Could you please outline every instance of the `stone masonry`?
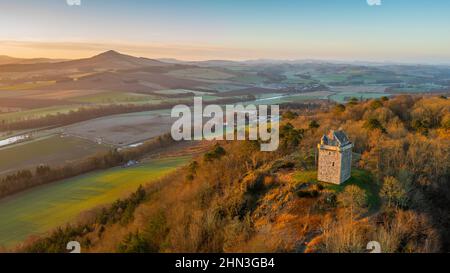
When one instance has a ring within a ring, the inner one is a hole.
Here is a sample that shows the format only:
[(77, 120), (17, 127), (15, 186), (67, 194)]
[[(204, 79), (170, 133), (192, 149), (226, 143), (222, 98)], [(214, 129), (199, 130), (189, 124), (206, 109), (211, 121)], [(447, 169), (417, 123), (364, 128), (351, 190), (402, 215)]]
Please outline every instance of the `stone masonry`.
[(341, 131), (332, 131), (322, 137), (321, 142), (318, 146), (319, 153), (318, 154), (318, 180), (322, 182), (330, 183), (339, 185), (348, 180), (351, 176), (352, 151), (353, 145), (348, 139), (345, 133)]

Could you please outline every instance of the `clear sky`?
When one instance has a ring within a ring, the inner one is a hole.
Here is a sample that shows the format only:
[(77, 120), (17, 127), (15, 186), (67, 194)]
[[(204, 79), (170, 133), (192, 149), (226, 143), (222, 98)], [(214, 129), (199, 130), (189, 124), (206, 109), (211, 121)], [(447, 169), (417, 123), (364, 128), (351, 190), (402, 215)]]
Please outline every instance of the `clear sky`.
[(155, 58), (175, 58), (189, 60), (214, 59), (252, 59), (261, 58), (284, 59), (326, 59), (450, 63), (450, 0), (382, 0), (380, 5), (369, 5), (368, 1), (376, 2), (380, 0), (81, 0), (81, 5), (68, 5), (66, 0), (0, 0), (0, 55), (9, 55), (17, 57), (40, 57), (71, 58), (86, 57), (109, 49), (113, 49), (132, 54)]

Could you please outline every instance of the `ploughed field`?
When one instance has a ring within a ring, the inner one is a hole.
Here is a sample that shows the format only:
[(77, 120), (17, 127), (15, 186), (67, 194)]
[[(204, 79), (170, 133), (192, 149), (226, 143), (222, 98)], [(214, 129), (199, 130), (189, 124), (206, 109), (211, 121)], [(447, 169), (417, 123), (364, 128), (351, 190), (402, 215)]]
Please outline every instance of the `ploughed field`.
[(0, 246), (11, 247), (23, 241), (30, 236), (46, 233), (57, 227), (75, 220), (79, 214), (94, 208), (111, 203), (120, 198), (126, 197), (137, 189), (141, 185), (154, 182), (187, 163), (190, 157), (174, 157), (172, 158), (156, 159), (131, 167), (119, 167), (90, 173), (73, 178), (42, 186), (11, 196), (0, 201)]
[(154, 138), (169, 132), (172, 124), (172, 120), (170, 117), (170, 109), (165, 110), (161, 110), (142, 112), (123, 114), (99, 118), (67, 126), (62, 128), (66, 134), (90, 140), (96, 142), (102, 141), (101, 142), (117, 146), (124, 146)]

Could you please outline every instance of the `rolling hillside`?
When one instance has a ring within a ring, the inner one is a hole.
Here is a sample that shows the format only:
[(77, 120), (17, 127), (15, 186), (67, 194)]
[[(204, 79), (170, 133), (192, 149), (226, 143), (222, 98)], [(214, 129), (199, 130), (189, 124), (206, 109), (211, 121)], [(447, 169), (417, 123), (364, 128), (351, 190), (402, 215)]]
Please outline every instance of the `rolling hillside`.
[[(280, 128), (281, 135), (279, 151), (272, 153), (260, 152), (258, 142), (220, 142), (202, 156), (198, 156), (186, 167), (162, 180), (161, 184), (151, 185), (125, 199), (94, 215), (87, 217), (79, 224), (59, 229), (50, 236), (29, 242), (21, 251), (34, 252), (65, 252), (65, 241), (76, 240), (80, 242), (84, 252), (109, 252), (132, 253), (159, 252), (165, 253), (280, 252), (358, 253), (366, 252), (367, 241), (379, 241), (385, 253), (448, 252), (450, 239), (448, 208), (450, 191), (448, 182), (449, 170), (449, 102), (446, 98), (402, 96), (389, 100), (354, 101), (342, 107), (330, 106), (307, 114), (300, 110), (292, 109)], [(341, 127), (355, 145), (352, 178), (340, 186), (317, 182), (314, 148), (328, 129)], [(434, 123), (426, 124), (419, 122), (427, 119), (431, 109), (436, 118)], [(413, 109), (411, 116), (404, 114), (406, 109)]]

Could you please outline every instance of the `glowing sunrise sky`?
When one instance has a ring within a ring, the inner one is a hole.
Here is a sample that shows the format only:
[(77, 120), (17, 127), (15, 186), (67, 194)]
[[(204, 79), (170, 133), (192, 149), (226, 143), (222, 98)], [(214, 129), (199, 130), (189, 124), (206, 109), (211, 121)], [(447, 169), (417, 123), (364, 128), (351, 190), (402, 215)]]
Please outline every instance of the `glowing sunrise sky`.
[(0, 0), (0, 55), (29, 58), (34, 57), (73, 58), (86, 57), (111, 49), (130, 54), (154, 58), (175, 58), (187, 60), (222, 59), (240, 60), (261, 58), (282, 59), (322, 59), (450, 63), (450, 0), (383, 0), (380, 6), (369, 6), (366, 0), (81, 0), (81, 6), (69, 6), (65, 0)]

